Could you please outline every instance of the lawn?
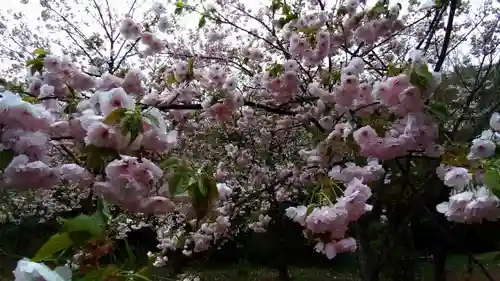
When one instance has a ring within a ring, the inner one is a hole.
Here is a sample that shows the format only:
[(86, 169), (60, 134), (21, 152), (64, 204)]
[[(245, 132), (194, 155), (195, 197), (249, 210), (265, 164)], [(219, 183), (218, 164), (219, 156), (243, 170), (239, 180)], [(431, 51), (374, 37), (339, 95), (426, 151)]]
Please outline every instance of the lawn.
[[(200, 277), (201, 281), (278, 281), (279, 279), (275, 270), (268, 268), (247, 264), (243, 264), (239, 263), (207, 268), (190, 268), (187, 272), (192, 272)], [(293, 267), (289, 271), (293, 281), (353, 281), (360, 280), (356, 269), (350, 266), (346, 265), (339, 268)], [(447, 281), (489, 281), (479, 269), (475, 267), (471, 275), (467, 274), (467, 258), (464, 256), (452, 256), (448, 259), (447, 268)], [(419, 268), (420, 281), (433, 280), (432, 275), (432, 264), (425, 264)], [(156, 269), (151, 272), (153, 281), (174, 281), (170, 278), (167, 278), (164, 270), (160, 269)], [(500, 281), (500, 267), (496, 264), (488, 264), (487, 268), (494, 280)], [(4, 268), (4, 272), (0, 275), (0, 281), (12, 280), (11, 269)]]
[[(248, 265), (237, 264), (221, 268), (206, 268), (199, 270), (190, 269), (191, 271), (199, 276), (202, 281), (278, 281), (277, 271), (268, 268), (258, 267)], [(294, 267), (290, 269), (290, 275), (293, 281), (354, 281), (360, 280), (359, 275), (354, 269), (345, 270), (309, 267), (305, 268)], [(452, 256), (448, 259), (447, 266), (447, 281), (488, 281), (488, 278), (476, 267), (473, 268), (472, 274), (468, 274), (467, 269), (467, 258), (464, 256)], [(432, 264), (427, 263), (419, 268), (420, 281), (433, 280), (432, 268)], [(500, 281), (500, 267), (495, 264), (487, 264), (488, 271), (494, 280)], [(152, 279), (160, 281), (169, 279), (162, 276), (161, 272), (155, 272)]]
[[(279, 280), (276, 271), (267, 268), (253, 267), (242, 268), (238, 266), (230, 266), (232, 267), (216, 269), (192, 270), (192, 272), (198, 275), (202, 281), (275, 281)], [(335, 280), (342, 281), (350, 281), (359, 280), (356, 275), (356, 274), (344, 272), (335, 272), (335, 271), (322, 268), (293, 268), (289, 271), (293, 281), (331, 281)], [(162, 276), (160, 272), (156, 272), (153, 276), (154, 280), (162, 281), (162, 280), (166, 281), (171, 279)]]

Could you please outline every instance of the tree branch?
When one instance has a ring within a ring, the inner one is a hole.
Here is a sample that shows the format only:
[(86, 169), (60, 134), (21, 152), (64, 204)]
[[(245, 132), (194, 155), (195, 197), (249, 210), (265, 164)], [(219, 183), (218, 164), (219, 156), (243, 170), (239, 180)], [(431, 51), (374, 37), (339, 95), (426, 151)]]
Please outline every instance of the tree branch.
[(458, 0), (450, 0), (450, 7), (448, 19), (445, 34), (443, 43), (439, 57), (435, 66), (434, 69), (435, 72), (439, 72), (446, 58), (446, 56), (451, 37), (451, 33), (453, 29), (453, 22), (455, 17), (455, 13), (458, 6)]

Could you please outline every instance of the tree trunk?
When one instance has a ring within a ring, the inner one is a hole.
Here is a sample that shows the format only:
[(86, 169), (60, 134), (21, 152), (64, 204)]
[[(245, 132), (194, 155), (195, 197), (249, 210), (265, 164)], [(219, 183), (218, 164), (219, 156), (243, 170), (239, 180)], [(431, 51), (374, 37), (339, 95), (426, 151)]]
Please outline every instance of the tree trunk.
[(361, 280), (366, 281), (379, 281), (379, 270), (377, 269), (378, 265), (373, 255), (373, 251), (370, 245), (370, 240), (368, 231), (369, 229), (369, 221), (367, 217), (362, 217), (358, 222), (356, 230), (357, 234), (357, 239), (359, 243), (358, 251), (359, 251), (360, 270)]
[(277, 271), (278, 269), (279, 276), (279, 280), (282, 281), (290, 281), (291, 279), (288, 271), (288, 267), (286, 264), (286, 263), (281, 262), (278, 266)]
[(436, 245), (436, 249), (433, 254), (434, 268), (434, 280), (437, 281), (446, 281), (446, 273), (445, 269), (446, 259), (446, 251), (444, 246), (442, 245)]

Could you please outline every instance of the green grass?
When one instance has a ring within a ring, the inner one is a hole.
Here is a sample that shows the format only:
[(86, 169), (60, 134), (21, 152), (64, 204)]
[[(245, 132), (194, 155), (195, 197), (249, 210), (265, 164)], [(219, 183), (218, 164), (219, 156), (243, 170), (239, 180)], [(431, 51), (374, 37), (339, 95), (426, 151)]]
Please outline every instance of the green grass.
[[(278, 275), (276, 270), (243, 263), (224, 266), (213, 268), (189, 268), (188, 272), (200, 277), (201, 281), (279, 281)], [(346, 265), (348, 267), (341, 268), (293, 267), (288, 270), (293, 281), (356, 281), (360, 280), (357, 269)], [(448, 257), (446, 268), (448, 281), (455, 281), (464, 280), (464, 275), (467, 271), (467, 256), (459, 255)], [(433, 268), (432, 263), (423, 263), (417, 269), (418, 281), (424, 281), (433, 280)], [(500, 268), (495, 264), (488, 264), (487, 266), (491, 275), (495, 276), (496, 280), (500, 280)], [(487, 281), (478, 268), (475, 268), (472, 277), (468, 281)], [(153, 280), (164, 281), (171, 280), (163, 274), (160, 268), (156, 272), (152, 272)]]
[[(279, 279), (276, 271), (268, 268), (251, 267), (245, 268), (240, 268), (237, 266), (232, 266), (227, 268), (212, 269), (206, 269), (198, 271), (194, 270), (188, 271), (200, 277), (201, 281), (274, 281)], [(356, 274), (337, 272), (331, 270), (319, 268), (293, 268), (289, 271), (293, 281), (355, 281), (359, 280)], [(161, 281), (169, 279), (161, 275), (161, 272), (154, 273), (153, 280)]]
[[(279, 281), (277, 270), (246, 263), (237, 263), (228, 265), (195, 267), (190, 268), (186, 271), (200, 277), (201, 281)], [(293, 281), (356, 281), (360, 280), (356, 266), (347, 261), (340, 264), (329, 268), (319, 267), (290, 267), (289, 274)], [(460, 255), (448, 257), (446, 267), (449, 281), (459, 281), (463, 280), (468, 260), (466, 256)], [(418, 269), (416, 274), (420, 276), (419, 281), (433, 280), (432, 276), (433, 268), (431, 263), (424, 263)], [(165, 269), (153, 269), (150, 273), (153, 281), (172, 281), (177, 279), (168, 278)], [(500, 280), (500, 268), (495, 264), (487, 264), (488, 269), (495, 280)], [(12, 269), (5, 267), (0, 277), (0, 281), (8, 280), (12, 280)], [(478, 268), (475, 268), (473, 278), (467, 279), (470, 281), (487, 281)]]

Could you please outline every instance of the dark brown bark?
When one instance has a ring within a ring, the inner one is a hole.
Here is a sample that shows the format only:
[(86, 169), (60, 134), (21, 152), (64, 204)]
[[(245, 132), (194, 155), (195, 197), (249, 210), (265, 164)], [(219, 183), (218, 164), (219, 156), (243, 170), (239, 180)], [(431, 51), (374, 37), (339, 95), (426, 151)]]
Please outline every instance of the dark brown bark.
[(366, 281), (379, 281), (379, 271), (377, 270), (378, 266), (374, 257), (373, 250), (370, 244), (369, 232), (369, 222), (367, 217), (362, 217), (358, 222), (356, 229), (357, 235), (357, 239), (359, 243), (359, 247), (358, 252), (359, 252), (360, 270), (361, 280)]
[(433, 254), (434, 268), (434, 280), (437, 281), (446, 281), (446, 273), (445, 269), (446, 259), (446, 251), (443, 245), (437, 245), (435, 250)]
[(279, 275), (279, 280), (282, 281), (290, 281), (291, 279), (288, 270), (288, 266), (285, 264), (287, 263), (280, 263), (277, 268)]

